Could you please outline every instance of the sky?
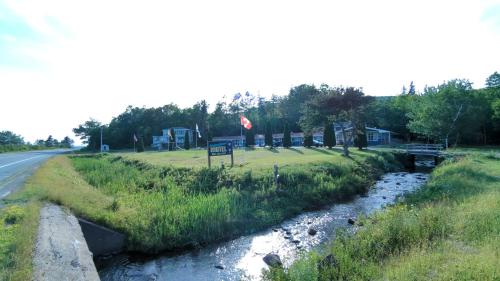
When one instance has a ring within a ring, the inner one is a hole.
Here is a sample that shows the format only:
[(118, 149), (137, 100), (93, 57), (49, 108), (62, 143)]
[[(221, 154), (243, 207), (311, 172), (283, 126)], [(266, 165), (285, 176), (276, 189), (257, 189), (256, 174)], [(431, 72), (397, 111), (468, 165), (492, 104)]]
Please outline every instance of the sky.
[(66, 134), (73, 138), (72, 129), (92, 117), (106, 124), (129, 105), (155, 107), (171, 103), (187, 107), (204, 98), (212, 106), (223, 97), (246, 91), (266, 97), (287, 94), (291, 87), (304, 83), (362, 87), (367, 95), (397, 95), (413, 81), (419, 91), (426, 85), (435, 85), (449, 79), (466, 78), (477, 88), (483, 87), (485, 79), (495, 71), (500, 71), (500, 1), (485, 0), (353, 1), (236, 0), (220, 1), (147, 1), (0, 0), (0, 130), (11, 130), (31, 141), (51, 135), (61, 140)]

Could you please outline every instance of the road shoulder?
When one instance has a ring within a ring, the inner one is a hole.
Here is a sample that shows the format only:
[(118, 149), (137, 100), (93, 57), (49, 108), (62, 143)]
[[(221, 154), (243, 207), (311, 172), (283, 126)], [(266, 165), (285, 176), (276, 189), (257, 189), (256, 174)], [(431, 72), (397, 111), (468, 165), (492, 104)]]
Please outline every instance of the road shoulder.
[(54, 204), (47, 204), (40, 210), (40, 221), (36, 246), (33, 264), (34, 268), (33, 276), (35, 280), (91, 280), (100, 280), (84, 237), (77, 219), (69, 212)]

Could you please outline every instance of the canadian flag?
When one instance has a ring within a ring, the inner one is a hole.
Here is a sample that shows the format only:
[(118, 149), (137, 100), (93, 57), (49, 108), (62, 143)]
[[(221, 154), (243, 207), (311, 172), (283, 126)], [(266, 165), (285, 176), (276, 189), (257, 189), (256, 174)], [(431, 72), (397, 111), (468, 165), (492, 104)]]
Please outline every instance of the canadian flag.
[(252, 128), (252, 124), (251, 124), (250, 120), (249, 120), (245, 117), (242, 115), (241, 114), (240, 119), (241, 124), (245, 129), (250, 130)]

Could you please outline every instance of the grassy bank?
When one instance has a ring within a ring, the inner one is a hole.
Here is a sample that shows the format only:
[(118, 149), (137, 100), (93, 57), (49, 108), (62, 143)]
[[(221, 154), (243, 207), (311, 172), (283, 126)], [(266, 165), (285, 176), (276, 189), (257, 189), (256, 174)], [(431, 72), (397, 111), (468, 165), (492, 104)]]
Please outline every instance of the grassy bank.
[[(400, 168), (391, 154), (372, 152), (354, 152), (352, 158), (344, 158), (338, 152), (303, 149), (294, 151), (283, 150), (277, 151), (259, 150), (246, 152), (244, 161), (250, 164), (224, 169), (218, 168), (208, 169), (195, 164), (192, 169), (190, 161), (198, 161), (197, 155), (200, 151), (161, 153), (95, 155), (72, 157), (58, 157), (48, 161), (34, 176), (34, 184), (25, 189), (20, 197), (33, 196), (68, 206), (78, 215), (127, 233), (129, 250), (153, 252), (194, 246), (230, 238), (275, 224), (304, 210), (348, 198), (367, 189), (375, 177), (386, 170)], [(280, 188), (275, 187), (272, 172), (272, 163), (280, 163)], [(166, 160), (160, 156), (173, 157)], [(183, 160), (181, 164), (173, 159)]]
[(26, 204), (12, 204), (0, 210), (0, 280), (25, 281), (32, 280), (32, 265), (33, 251), (36, 239), (40, 205), (34, 202)]
[(453, 162), (447, 162), (433, 172), (430, 182), (419, 191), (408, 197), (404, 202), (377, 214), (366, 220), (363, 227), (353, 236), (343, 234), (322, 254), (311, 253), (296, 262), (288, 270), (276, 269), (265, 273), (266, 280), (498, 280), (500, 276), (499, 266), (500, 262), (500, 167), (500, 158), (497, 153), (482, 155), (472, 155)]

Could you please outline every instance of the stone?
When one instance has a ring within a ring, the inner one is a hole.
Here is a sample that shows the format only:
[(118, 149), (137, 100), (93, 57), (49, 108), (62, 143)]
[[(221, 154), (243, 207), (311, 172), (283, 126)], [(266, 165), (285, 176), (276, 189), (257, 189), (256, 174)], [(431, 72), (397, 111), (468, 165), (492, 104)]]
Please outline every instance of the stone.
[(384, 199), (388, 198), (386, 196), (382, 196), (383, 200)]
[(280, 258), (277, 254), (269, 253), (263, 259), (263, 260), (268, 266), (273, 267), (278, 267), (282, 266), (282, 263)]
[(317, 230), (316, 230), (313, 228), (309, 228), (308, 230), (308, 234), (313, 236), (317, 234)]
[(320, 261), (318, 263), (318, 269), (329, 268), (327, 267), (332, 267), (334, 268), (338, 266), (337, 260), (335, 258), (332, 254), (330, 254), (328, 255)]
[(225, 268), (221, 265), (215, 265), (215, 268), (222, 270)]
[(297, 244), (301, 243), (300, 242), (300, 240), (294, 239), (293, 238), (292, 243)]
[(355, 220), (351, 218), (349, 218), (348, 221), (349, 224), (354, 225), (355, 224)]

